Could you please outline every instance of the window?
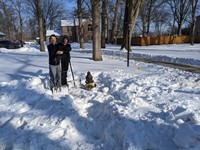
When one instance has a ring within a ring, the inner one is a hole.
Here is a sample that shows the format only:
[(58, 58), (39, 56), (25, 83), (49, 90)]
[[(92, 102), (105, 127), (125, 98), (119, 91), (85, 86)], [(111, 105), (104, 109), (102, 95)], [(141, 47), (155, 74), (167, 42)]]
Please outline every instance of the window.
[(92, 31), (92, 25), (90, 23), (88, 26), (88, 31)]
[(68, 32), (72, 32), (72, 27), (68, 27)]
[(92, 40), (92, 36), (89, 36), (89, 40)]

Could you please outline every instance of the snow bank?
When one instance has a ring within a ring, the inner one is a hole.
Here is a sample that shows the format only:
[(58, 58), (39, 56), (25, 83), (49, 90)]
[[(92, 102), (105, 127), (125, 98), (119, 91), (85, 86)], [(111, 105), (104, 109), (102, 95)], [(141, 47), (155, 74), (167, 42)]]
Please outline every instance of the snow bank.
[[(199, 117), (194, 117), (196, 113), (200, 113), (198, 101), (200, 100), (198, 89), (199, 83), (195, 83), (191, 84), (187, 81), (187, 77), (173, 73), (168, 74), (161, 79), (157, 76), (143, 78), (135, 75), (126, 74), (121, 70), (114, 70), (109, 72), (96, 72), (94, 75), (98, 88), (92, 91), (88, 91), (83, 89), (70, 89), (69, 95), (65, 93), (59, 97), (59, 101), (53, 96), (50, 91), (44, 87), (45, 80), (45, 76), (34, 77), (20, 81), (2, 82), (0, 86), (1, 91), (0, 104), (1, 115), (0, 120), (0, 148), (5, 149), (9, 148), (18, 149), (75, 149), (79, 148), (86, 149), (133, 149), (137, 150), (150, 149), (160, 149), (165, 150), (199, 148), (199, 135), (200, 129), (197, 125)], [(181, 90), (186, 92), (187, 88), (192, 88), (194, 92), (197, 92), (192, 99), (192, 104), (188, 94), (180, 94)], [(197, 79), (189, 75), (190, 81)], [(190, 87), (186, 86), (190, 84)]]
[(200, 149), (200, 127), (198, 126), (193, 126), (187, 123), (183, 124), (182, 124), (179, 129), (175, 135), (174, 139), (173, 139), (175, 143), (179, 148), (186, 149), (194, 149), (192, 150), (196, 149), (196, 150)]
[[(0, 52), (6, 53), (13, 52), (23, 52), (21, 53), (26, 52), (30, 52), (35, 53), (40, 52), (39, 49), (40, 46), (38, 45), (34, 45), (36, 44), (32, 45), (26, 44), (22, 47), (17, 49), (12, 49), (0, 48)], [(47, 50), (47, 47), (44, 48)]]
[[(77, 51), (72, 53), (73, 64), (75, 76), (81, 78), (84, 85), (84, 80), (87, 70), (91, 71), (97, 86), (94, 90), (87, 90), (80, 88), (70, 88), (68, 92), (64, 92), (59, 95), (53, 95), (48, 88), (47, 59), (47, 55), (40, 54), (36, 52), (29, 53), (29, 51), (21, 53), (21, 52), (1, 54), (0, 56), (4, 61), (9, 58), (8, 63), (11, 67), (2, 75), (13, 74), (8, 82), (0, 82), (0, 149), (22, 149), (39, 150), (43, 149), (54, 150), (83, 149), (88, 150), (109, 149), (124, 150), (128, 149), (133, 150), (148, 150), (146, 149), (159, 150), (198, 150), (200, 147), (199, 137), (200, 129), (199, 127), (200, 123), (200, 81), (199, 83), (200, 75), (165, 67), (131, 61), (132, 67), (126, 68), (124, 60), (105, 58), (103, 62), (95, 62), (90, 59), (90, 54), (84, 54)], [(0, 63), (0, 69), (4, 68), (4, 63)], [(138, 64), (142, 70), (137, 70)], [(71, 79), (71, 73), (67, 79)], [(38, 55), (31, 55), (36, 53)]]

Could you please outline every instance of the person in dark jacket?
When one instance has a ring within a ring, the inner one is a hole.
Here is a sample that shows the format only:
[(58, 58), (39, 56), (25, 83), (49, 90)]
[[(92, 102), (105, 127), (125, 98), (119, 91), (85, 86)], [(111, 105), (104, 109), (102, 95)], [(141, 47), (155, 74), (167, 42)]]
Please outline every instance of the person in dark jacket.
[(62, 66), (61, 64), (62, 68), (62, 72), (61, 76), (62, 80), (62, 85), (65, 85), (63, 86), (67, 85), (67, 73), (69, 65), (69, 64), (71, 57), (70, 58), (71, 45), (69, 43), (69, 38), (66, 36), (64, 36), (62, 40), (62, 43), (59, 44), (58, 49), (62, 51), (63, 51), (61, 62)]
[(61, 73), (60, 66), (59, 66), (61, 57), (63, 53), (63, 51), (59, 50), (58, 45), (56, 42), (57, 42), (57, 39), (55, 35), (51, 35), (50, 38), (50, 44), (46, 47), (48, 47), (49, 59), (49, 67), (50, 83), (50, 88), (52, 91), (53, 93), (53, 90), (57, 90), (59, 88), (61, 91)]

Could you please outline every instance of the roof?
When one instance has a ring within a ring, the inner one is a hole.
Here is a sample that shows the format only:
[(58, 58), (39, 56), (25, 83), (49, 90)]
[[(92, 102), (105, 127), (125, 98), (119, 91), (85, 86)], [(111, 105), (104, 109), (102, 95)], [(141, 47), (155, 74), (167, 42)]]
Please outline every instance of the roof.
[(61, 36), (62, 35), (62, 31), (60, 30), (47, 30), (46, 32), (46, 36), (52, 36), (50, 35), (55, 34), (57, 36)]
[[(73, 20), (75, 19), (67, 19), (65, 20), (61, 20), (61, 27), (66, 26), (74, 26), (74, 23), (76, 27), (77, 25), (78, 27), (79, 23), (78, 19)], [(86, 23), (88, 19), (82, 19), (84, 25)]]
[(0, 36), (4, 36), (6, 35), (2, 32), (0, 32)]

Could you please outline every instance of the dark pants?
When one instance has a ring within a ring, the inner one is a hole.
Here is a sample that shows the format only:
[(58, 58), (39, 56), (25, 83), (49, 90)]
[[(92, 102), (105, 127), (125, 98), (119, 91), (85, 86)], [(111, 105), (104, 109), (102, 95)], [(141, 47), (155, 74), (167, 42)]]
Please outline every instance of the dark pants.
[(62, 64), (61, 68), (62, 66), (62, 72), (61, 77), (62, 81), (62, 85), (67, 85), (67, 73), (69, 65), (69, 62), (64, 60), (63, 62), (63, 59), (61, 64)]

